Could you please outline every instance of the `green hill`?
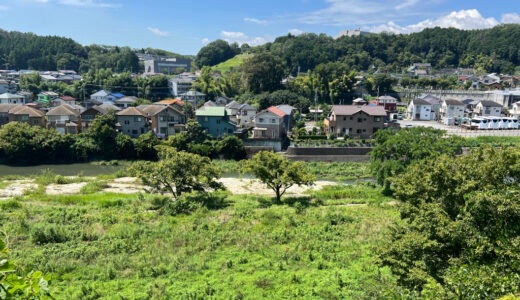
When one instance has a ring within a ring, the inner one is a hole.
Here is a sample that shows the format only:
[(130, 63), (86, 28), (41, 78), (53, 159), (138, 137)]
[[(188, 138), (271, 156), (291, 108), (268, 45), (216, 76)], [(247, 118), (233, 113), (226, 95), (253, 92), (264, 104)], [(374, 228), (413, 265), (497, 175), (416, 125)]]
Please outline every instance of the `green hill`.
[(243, 63), (245, 59), (249, 58), (252, 54), (246, 53), (242, 54), (240, 54), (228, 60), (217, 65), (212, 68), (213, 71), (222, 73), (222, 74), (233, 69), (239, 69)]

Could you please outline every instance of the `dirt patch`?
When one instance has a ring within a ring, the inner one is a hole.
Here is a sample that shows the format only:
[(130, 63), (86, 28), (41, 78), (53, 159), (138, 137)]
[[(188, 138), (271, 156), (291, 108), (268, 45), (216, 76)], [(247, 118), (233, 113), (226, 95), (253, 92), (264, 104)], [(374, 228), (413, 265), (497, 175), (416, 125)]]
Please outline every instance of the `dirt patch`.
[[(252, 179), (228, 178), (221, 178), (219, 181), (233, 194), (251, 194), (273, 196), (276, 194), (271, 190), (264, 184), (256, 180)], [(331, 181), (320, 181), (311, 186), (294, 186), (288, 189), (286, 194), (294, 196), (305, 196), (304, 192), (308, 190), (321, 190), (324, 186), (335, 185), (337, 184), (337, 182)]]
[(4, 199), (11, 198), (16, 196), (20, 196), (27, 192), (28, 191), (32, 191), (38, 189), (38, 185), (33, 182), (33, 180), (13, 180), (9, 185), (3, 189), (0, 190), (0, 199)]
[(79, 194), (82, 187), (83, 187), (88, 183), (86, 182), (81, 182), (77, 183), (65, 184), (58, 185), (60, 184), (51, 184), (46, 187), (46, 194), (51, 195), (66, 195)]

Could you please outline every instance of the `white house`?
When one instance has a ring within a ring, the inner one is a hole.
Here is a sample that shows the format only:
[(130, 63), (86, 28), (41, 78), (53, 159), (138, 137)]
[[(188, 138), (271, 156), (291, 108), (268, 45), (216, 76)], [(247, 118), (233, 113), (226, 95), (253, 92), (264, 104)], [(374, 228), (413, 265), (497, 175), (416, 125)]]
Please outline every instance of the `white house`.
[(90, 98), (101, 102), (103, 103), (107, 103), (114, 104), (114, 101), (119, 98), (115, 96), (110, 92), (105, 90), (101, 90), (97, 92), (93, 94), (92, 94)]
[(445, 123), (448, 122), (447, 119), (459, 119), (464, 117), (465, 105), (464, 103), (458, 100), (452, 99), (447, 99), (443, 101), (441, 108), (441, 114), (443, 117), (445, 121)]
[(520, 116), (520, 101), (517, 102), (512, 105), (512, 109), (510, 111), (511, 114), (517, 116), (517, 117)]
[(0, 104), (25, 104), (25, 99), (24, 97), (20, 95), (7, 93), (4, 93), (0, 95)]
[(237, 120), (239, 125), (244, 126), (253, 125), (255, 117), (256, 117), (257, 109), (247, 104), (241, 104), (239, 110), (237, 117)]
[(408, 118), (412, 120), (432, 120), (432, 103), (431, 105), (428, 101), (418, 98), (413, 100), (412, 100), (407, 109)]
[(480, 101), (476, 106), (474, 112), (478, 115), (484, 117), (500, 117), (502, 112), (502, 105), (499, 104), (493, 101)]
[(284, 113), (275, 108), (275, 109), (270, 108), (258, 113), (254, 119), (253, 138), (256, 139), (268, 139), (277, 140), (281, 138), (285, 133), (284, 123), (283, 119)]
[(199, 101), (204, 100), (205, 100), (206, 94), (196, 91), (190, 91), (179, 95), (181, 96), (181, 100), (190, 102), (192, 105), (196, 106)]

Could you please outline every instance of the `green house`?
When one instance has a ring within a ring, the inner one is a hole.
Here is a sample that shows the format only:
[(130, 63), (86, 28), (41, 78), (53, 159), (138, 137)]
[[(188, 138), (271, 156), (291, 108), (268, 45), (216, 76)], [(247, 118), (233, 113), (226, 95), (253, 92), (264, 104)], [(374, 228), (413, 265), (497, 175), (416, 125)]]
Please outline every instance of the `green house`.
[(48, 106), (54, 99), (58, 98), (59, 95), (57, 93), (49, 91), (45, 92), (41, 92), (40, 94), (38, 94), (37, 102), (42, 106)]
[(197, 120), (201, 125), (202, 128), (209, 134), (214, 137), (218, 137), (226, 135), (233, 135), (236, 127), (236, 124), (230, 121), (229, 115), (225, 107), (202, 107), (196, 111)]

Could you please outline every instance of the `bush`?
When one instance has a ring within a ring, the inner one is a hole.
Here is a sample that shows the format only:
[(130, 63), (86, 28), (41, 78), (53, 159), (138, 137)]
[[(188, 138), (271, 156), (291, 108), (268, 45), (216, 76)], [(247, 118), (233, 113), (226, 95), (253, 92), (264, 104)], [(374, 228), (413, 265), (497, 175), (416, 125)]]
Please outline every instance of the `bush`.
[(64, 228), (66, 227), (46, 223), (48, 224), (38, 224), (32, 229), (31, 234), (31, 241), (36, 244), (41, 245), (52, 243), (63, 243), (68, 241), (72, 239), (72, 233)]
[(80, 189), (80, 193), (83, 194), (93, 194), (102, 190), (108, 187), (107, 183), (104, 181), (93, 181), (88, 183)]
[(1, 201), (0, 202), (0, 209), (3, 210), (12, 210), (22, 208), (22, 204), (19, 201), (14, 199), (9, 199), (11, 200)]

